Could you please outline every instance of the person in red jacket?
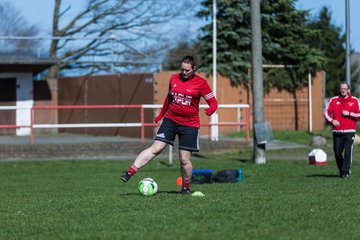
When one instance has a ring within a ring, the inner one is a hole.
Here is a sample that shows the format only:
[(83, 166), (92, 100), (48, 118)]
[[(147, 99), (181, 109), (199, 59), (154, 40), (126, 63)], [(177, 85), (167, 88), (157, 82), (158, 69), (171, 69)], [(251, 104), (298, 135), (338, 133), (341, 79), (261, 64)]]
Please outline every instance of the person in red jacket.
[(174, 145), (176, 135), (178, 135), (179, 145), (179, 155), (181, 168), (182, 184), (182, 188), (181, 193), (190, 194), (190, 186), (192, 174), (191, 152), (199, 152), (199, 129), (200, 125), (199, 110), (199, 103), (201, 98), (204, 98), (209, 106), (205, 111), (208, 116), (212, 115), (217, 109), (218, 103), (211, 89), (206, 80), (195, 74), (197, 66), (194, 56), (185, 56), (181, 62), (181, 72), (170, 77), (168, 93), (166, 97), (159, 115), (153, 121), (157, 123), (164, 118), (155, 137), (152, 145), (140, 153), (130, 168), (119, 178), (126, 183), (139, 169), (143, 167), (163, 151), (167, 144)]
[(347, 179), (351, 173), (352, 161), (352, 157), (353, 143), (355, 136), (357, 122), (360, 118), (359, 101), (358, 99), (350, 94), (350, 88), (349, 84), (345, 82), (340, 83), (339, 95), (332, 98), (329, 102), (324, 112), (325, 117), (328, 122), (332, 124), (333, 140), (333, 149), (338, 169), (339, 169), (340, 177)]

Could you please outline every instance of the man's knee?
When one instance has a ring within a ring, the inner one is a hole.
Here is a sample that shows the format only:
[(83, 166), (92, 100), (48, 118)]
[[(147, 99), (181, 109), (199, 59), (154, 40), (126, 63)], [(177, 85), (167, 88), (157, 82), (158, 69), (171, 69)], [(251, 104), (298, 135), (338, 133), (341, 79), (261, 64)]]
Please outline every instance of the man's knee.
[(157, 141), (153, 143), (149, 148), (150, 151), (155, 155), (157, 155), (161, 153), (166, 146), (166, 143), (158, 141)]
[(182, 165), (185, 165), (190, 163), (190, 161), (191, 153), (187, 151), (180, 150), (179, 155), (180, 161)]

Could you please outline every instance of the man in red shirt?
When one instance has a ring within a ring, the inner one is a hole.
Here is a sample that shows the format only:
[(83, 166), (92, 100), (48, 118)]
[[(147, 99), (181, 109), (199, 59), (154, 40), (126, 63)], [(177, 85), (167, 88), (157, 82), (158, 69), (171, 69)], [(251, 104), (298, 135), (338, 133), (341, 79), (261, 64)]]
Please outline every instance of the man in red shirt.
[(329, 102), (324, 112), (325, 117), (328, 122), (332, 124), (333, 140), (333, 148), (337, 166), (339, 170), (340, 176), (345, 179), (348, 178), (351, 173), (352, 157), (353, 142), (355, 138), (356, 126), (357, 120), (360, 120), (359, 100), (355, 97), (350, 94), (350, 86), (345, 82), (341, 82), (339, 91), (339, 95), (332, 98)]
[(176, 135), (178, 135), (179, 145), (179, 155), (181, 167), (182, 185), (182, 189), (181, 193), (186, 194), (190, 194), (190, 187), (192, 172), (191, 153), (199, 151), (199, 129), (200, 125), (199, 110), (199, 103), (202, 96), (210, 107), (204, 110), (208, 117), (216, 111), (218, 104), (216, 99), (211, 89), (206, 80), (195, 74), (197, 67), (196, 62), (193, 56), (185, 56), (181, 62), (181, 72), (170, 77), (168, 94), (165, 100), (160, 113), (153, 121), (157, 124), (164, 116), (164, 119), (155, 137), (153, 144), (148, 148), (141, 152), (134, 162), (132, 166), (120, 177), (122, 181), (126, 182), (141, 168), (151, 161), (155, 157), (160, 154), (167, 144), (174, 145)]

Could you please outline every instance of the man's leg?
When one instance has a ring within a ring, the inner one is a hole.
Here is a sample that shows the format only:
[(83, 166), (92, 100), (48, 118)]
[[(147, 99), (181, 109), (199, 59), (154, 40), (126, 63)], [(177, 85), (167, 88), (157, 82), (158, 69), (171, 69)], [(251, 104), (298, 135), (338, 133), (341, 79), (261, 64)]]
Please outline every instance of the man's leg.
[(355, 138), (355, 133), (346, 133), (344, 139), (344, 150), (345, 148), (343, 167), (342, 165), (342, 170), (343, 174), (347, 174), (348, 176), (351, 172), (352, 157), (353, 143), (353, 142)]
[(167, 143), (161, 141), (155, 140), (151, 146), (140, 153), (134, 162), (130, 167), (124, 174), (120, 176), (120, 179), (125, 182), (127, 182), (130, 178), (133, 175), (141, 168), (147, 164), (154, 158), (161, 153), (164, 148), (166, 147)]
[(183, 179), (182, 189), (181, 193), (187, 194), (191, 193), (190, 191), (190, 187), (192, 175), (192, 169), (193, 169), (191, 161), (191, 156), (192, 152), (199, 152), (199, 129), (194, 127), (184, 126), (178, 126), (179, 130), (179, 156), (181, 169), (182, 181)]
[(191, 152), (184, 150), (179, 150), (179, 155), (181, 172), (182, 180), (182, 191), (188, 191), (185, 193), (190, 193), (190, 187), (192, 175), (192, 171), (193, 169), (191, 161)]
[(151, 146), (140, 153), (136, 159), (134, 163), (134, 164), (137, 168), (141, 168), (151, 161), (154, 158), (162, 152), (165, 147), (166, 147), (167, 143), (161, 141), (155, 140)]
[(344, 159), (342, 154), (344, 146), (343, 147), (344, 142), (343, 137), (345, 135), (337, 133), (333, 133), (333, 148), (334, 154), (339, 172), (340, 176), (342, 175), (342, 171)]
[(140, 153), (134, 162), (134, 164), (129, 168), (127, 172), (120, 176), (120, 179), (126, 182), (130, 179), (130, 177), (136, 173), (137, 171), (148, 163), (155, 157), (160, 154), (167, 144), (173, 145), (175, 140), (176, 130), (174, 127), (174, 123), (170, 120), (166, 118), (164, 118), (162, 123), (159, 128), (154, 141), (151, 146)]

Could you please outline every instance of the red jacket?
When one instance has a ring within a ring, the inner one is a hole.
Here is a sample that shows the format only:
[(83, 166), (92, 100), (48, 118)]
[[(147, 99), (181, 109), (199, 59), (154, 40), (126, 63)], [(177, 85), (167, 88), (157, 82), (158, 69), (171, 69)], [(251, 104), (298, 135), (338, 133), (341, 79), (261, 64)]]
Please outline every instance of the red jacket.
[[(340, 124), (339, 126), (333, 126), (333, 132), (356, 132), (356, 123), (360, 118), (359, 100), (355, 97), (354, 97), (349, 94), (347, 98), (344, 98), (340, 96), (333, 97), (329, 102), (324, 112), (325, 117), (328, 122), (332, 123), (333, 120), (337, 120)], [(350, 115), (345, 117), (342, 113), (343, 109), (349, 111)]]
[(210, 107), (204, 111), (209, 116), (215, 112), (218, 106), (218, 103), (211, 89), (206, 80), (195, 74), (193, 78), (185, 81), (181, 80), (180, 74), (175, 74), (170, 77), (168, 95), (165, 99), (162, 109), (158, 116), (155, 118), (154, 122), (158, 122), (162, 117), (166, 117), (179, 124), (186, 126), (190, 126), (198, 128), (200, 127), (199, 109), (199, 105), (201, 97), (205, 99), (209, 106)]

